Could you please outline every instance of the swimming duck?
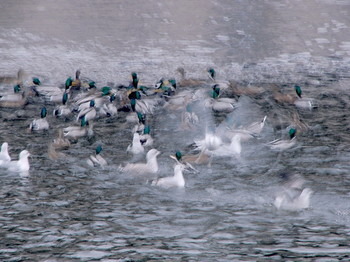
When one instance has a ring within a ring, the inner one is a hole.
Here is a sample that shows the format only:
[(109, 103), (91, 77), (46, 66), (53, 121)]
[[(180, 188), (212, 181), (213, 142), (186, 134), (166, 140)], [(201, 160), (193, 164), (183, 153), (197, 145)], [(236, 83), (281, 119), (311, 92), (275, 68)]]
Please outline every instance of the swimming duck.
[(133, 139), (132, 144), (131, 144), (128, 146), (126, 151), (132, 153), (134, 155), (143, 154), (144, 152), (144, 148), (142, 144), (141, 145), (140, 136), (136, 131), (133, 136)]
[(298, 97), (299, 98), (295, 100), (294, 103), (295, 106), (301, 109), (314, 109), (318, 107), (318, 106), (315, 100), (311, 98), (308, 98), (302, 97), (302, 91), (300, 86), (296, 85), (295, 86), (295, 90)]
[(176, 73), (177, 71), (180, 75), (180, 79), (178, 82), (178, 86), (185, 87), (194, 87), (202, 85), (206, 83), (206, 81), (205, 80), (189, 78), (186, 78), (186, 73), (184, 69), (185, 68), (180, 67), (176, 69)]
[(64, 92), (65, 91), (56, 86), (48, 86), (42, 85), (40, 80), (36, 77), (34, 77), (32, 81), (34, 85), (32, 86), (33, 90), (37, 96), (43, 96), (46, 102), (51, 102), (56, 103), (61, 102), (62, 96)]
[(150, 127), (148, 126), (144, 126), (143, 133), (144, 134), (140, 135), (140, 140), (141, 144), (145, 147), (149, 147), (153, 145), (153, 139), (151, 135), (150, 134)]
[(64, 92), (62, 98), (62, 104), (64, 104), (57, 107), (53, 110), (53, 115), (57, 117), (65, 117), (69, 116), (72, 112), (72, 109), (67, 105), (68, 97), (68, 93), (66, 92)]
[(29, 161), (28, 158), (30, 154), (27, 150), (24, 150), (20, 152), (19, 156), (19, 160), (15, 160), (7, 162), (4, 166), (3, 164), (2, 167), (4, 167), (13, 172), (25, 172), (29, 171), (30, 167)]
[(219, 87), (216, 83), (213, 87), (212, 93), (212, 97), (206, 99), (204, 105), (209, 108), (212, 108), (213, 111), (218, 112), (229, 113), (233, 111), (237, 106), (236, 104), (237, 102), (235, 99), (231, 98), (220, 98), (220, 89)]
[(46, 107), (42, 107), (41, 112), (41, 118), (39, 119), (34, 119), (31, 123), (29, 127), (29, 129), (33, 131), (44, 130), (48, 130), (49, 128), (49, 124), (46, 118), (47, 114), (47, 110)]
[(104, 104), (109, 102), (110, 100), (110, 96), (112, 93), (111, 87), (105, 86), (100, 90), (96, 90), (91, 93), (85, 94), (87, 93), (81, 93), (81, 96), (77, 96), (76, 98), (76, 102), (75, 103), (78, 108), (77, 109), (79, 112), (85, 109), (90, 108), (90, 104), (91, 100), (94, 100), (94, 106), (97, 110), (98, 109), (102, 108)]
[(71, 82), (71, 87), (74, 89), (79, 90), (82, 84), (81, 79), (80, 81), (80, 77), (81, 71), (78, 69), (77, 71), (76, 69), (75, 80)]
[(179, 163), (174, 166), (174, 175), (170, 177), (159, 178), (159, 179), (152, 182), (152, 185), (166, 188), (170, 188), (174, 187), (183, 188), (185, 185), (185, 180), (183, 176), (183, 172), (185, 168), (185, 167), (183, 164)]
[(215, 72), (214, 68), (209, 68), (207, 71), (209, 77), (212, 82), (216, 85), (223, 89), (228, 89), (230, 87), (230, 83), (227, 81), (222, 81), (218, 82), (216, 78), (216, 70)]
[(0, 166), (3, 162), (7, 162), (11, 161), (11, 158), (8, 152), (8, 143), (6, 142), (4, 142), (1, 147), (0, 156)]
[(296, 144), (296, 129), (294, 128), (290, 128), (288, 133), (289, 135), (289, 139), (285, 140), (279, 139), (277, 139), (268, 143), (271, 149), (276, 150), (283, 150), (288, 149), (292, 147)]
[(116, 98), (115, 94), (112, 94), (110, 97), (109, 102), (103, 104), (102, 108), (100, 108), (99, 113), (100, 116), (104, 116), (111, 117), (117, 116), (118, 112), (118, 110), (114, 103), (114, 102)]
[(23, 82), (25, 75), (25, 73), (23, 69), (19, 69), (17, 73), (17, 76), (0, 76), (0, 84), (13, 85), (23, 84), (21, 83)]
[(63, 129), (64, 138), (65, 137), (67, 137), (73, 139), (77, 139), (85, 136), (92, 137), (94, 132), (93, 131), (93, 125), (86, 121), (85, 117), (84, 116), (81, 120), (81, 122), (80, 126), (70, 126)]
[(5, 108), (17, 108), (24, 107), (28, 102), (28, 97), (31, 93), (31, 89), (27, 87), (21, 92), (21, 88), (22, 89), (20, 85), (15, 85), (14, 88), (14, 93), (8, 94), (8, 93), (0, 95), (0, 107)]
[(70, 146), (70, 142), (66, 137), (65, 139), (63, 135), (63, 131), (62, 129), (58, 129), (58, 135), (53, 141), (52, 145), (57, 149), (68, 149)]
[(145, 163), (128, 163), (125, 167), (121, 168), (122, 171), (127, 173), (133, 176), (142, 176), (146, 178), (150, 176), (154, 176), (158, 171), (158, 166), (157, 157), (160, 153), (157, 149), (152, 149), (147, 152), (146, 157), (147, 162)]
[(96, 147), (95, 151), (95, 155), (90, 155), (90, 156), (87, 160), (88, 165), (92, 167), (100, 166), (102, 167), (107, 165), (107, 162), (100, 154), (102, 150), (102, 146), (100, 145)]
[(91, 100), (89, 103), (89, 108), (86, 108), (80, 111), (78, 115), (76, 120), (79, 121), (79, 119), (83, 118), (84, 117), (86, 121), (88, 121), (92, 120), (96, 118), (97, 114), (95, 107), (95, 100)]

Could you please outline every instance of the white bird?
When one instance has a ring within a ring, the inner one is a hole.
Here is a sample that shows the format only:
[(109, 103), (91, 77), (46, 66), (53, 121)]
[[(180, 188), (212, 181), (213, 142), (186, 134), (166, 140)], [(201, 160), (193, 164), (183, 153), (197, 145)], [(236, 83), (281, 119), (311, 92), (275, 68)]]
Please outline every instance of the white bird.
[(25, 172), (29, 171), (30, 167), (29, 161), (28, 158), (30, 154), (27, 150), (24, 150), (20, 152), (19, 156), (19, 160), (16, 160), (8, 162), (3, 166), (6, 168), (10, 171), (15, 172)]
[(8, 143), (6, 142), (4, 142), (1, 147), (0, 156), (0, 166), (3, 162), (7, 162), (11, 161), (11, 158), (8, 152)]
[(130, 144), (127, 148), (127, 152), (129, 152), (133, 154), (134, 155), (143, 154), (144, 152), (144, 148), (142, 144), (141, 143), (140, 136), (136, 131), (133, 136), (133, 139), (132, 144)]
[(205, 136), (205, 138), (201, 140), (196, 140), (194, 141), (198, 149), (203, 152), (204, 151), (206, 150), (213, 151), (217, 149), (221, 146), (223, 145), (223, 143), (220, 137), (214, 134), (210, 133), (206, 133)]
[(211, 151), (212, 155), (224, 157), (226, 156), (230, 157), (231, 156), (236, 156), (240, 155), (242, 149), (241, 144), (241, 137), (240, 135), (237, 135), (233, 136), (230, 143), (228, 144), (223, 144), (215, 150)]
[(41, 112), (41, 118), (39, 119), (34, 119), (31, 123), (29, 127), (29, 129), (34, 131), (43, 130), (48, 130), (49, 128), (49, 124), (46, 118), (47, 112), (47, 111), (46, 107), (42, 107)]
[(100, 166), (102, 167), (107, 165), (107, 162), (100, 154), (102, 150), (102, 148), (99, 144), (96, 149), (95, 151), (95, 155), (90, 155), (90, 156), (87, 160), (88, 165), (92, 167)]
[(146, 155), (146, 158), (147, 162), (145, 163), (129, 163), (123, 168), (121, 168), (122, 171), (134, 176), (143, 176), (147, 178), (147, 176), (152, 175), (150, 176), (155, 175), (158, 171), (159, 167), (158, 166), (157, 157), (160, 153), (159, 151), (155, 149), (150, 149)]
[(294, 211), (304, 209), (309, 207), (310, 203), (310, 197), (313, 192), (310, 188), (303, 188), (304, 180), (300, 175), (296, 174), (291, 177), (286, 176), (282, 176), (288, 180), (284, 184), (281, 192), (279, 192), (274, 201), (274, 204), (277, 209), (289, 210)]
[(310, 198), (313, 192), (310, 188), (305, 188), (300, 192), (301, 191), (298, 192), (289, 188), (275, 198), (274, 204), (277, 209), (289, 210), (293, 210), (294, 211), (304, 209), (309, 207), (310, 203)]
[(185, 167), (183, 164), (179, 163), (175, 165), (174, 170), (174, 174), (173, 176), (161, 178), (152, 182), (152, 185), (167, 188), (176, 187), (183, 188), (185, 185), (185, 180), (182, 173), (185, 168)]

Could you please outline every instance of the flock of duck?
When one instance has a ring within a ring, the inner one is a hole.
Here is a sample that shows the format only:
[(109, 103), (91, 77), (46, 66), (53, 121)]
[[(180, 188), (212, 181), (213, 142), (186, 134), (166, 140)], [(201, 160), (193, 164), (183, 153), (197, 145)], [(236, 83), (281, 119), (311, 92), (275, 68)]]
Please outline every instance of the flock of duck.
[[(126, 150), (133, 158), (141, 161), (131, 161), (125, 165), (119, 165), (119, 170), (131, 177), (138, 177), (146, 179), (153, 185), (166, 188), (177, 187), (184, 187), (186, 183), (183, 174), (186, 170), (197, 172), (196, 165), (211, 165), (214, 158), (229, 157), (239, 157), (242, 150), (242, 142), (258, 138), (263, 130), (268, 117), (264, 117), (258, 121), (245, 126), (226, 125), (224, 131), (220, 129), (207, 131), (203, 138), (193, 140), (194, 149), (192, 154), (184, 154), (180, 151), (176, 151), (171, 157), (175, 162), (173, 176), (158, 178), (159, 169), (157, 157), (161, 152), (154, 147), (154, 139), (151, 134), (151, 127), (148, 121), (158, 108), (181, 112), (181, 127), (185, 130), (193, 130), (202, 124), (202, 119), (193, 109), (193, 105), (199, 101), (203, 108), (221, 116), (228, 116), (237, 109), (239, 98), (243, 96), (254, 98), (262, 95), (266, 90), (260, 87), (242, 87), (233, 81), (217, 81), (216, 72), (212, 67), (207, 70), (208, 78), (204, 79), (187, 78), (183, 68), (179, 68), (180, 78), (161, 79), (153, 86), (141, 86), (137, 72), (131, 73), (131, 81), (125, 85), (97, 87), (94, 81), (80, 79), (80, 70), (76, 71), (75, 79), (69, 76), (62, 87), (42, 84), (39, 78), (34, 77), (28, 82), (23, 81), (24, 72), (20, 70), (17, 77), (0, 77), (0, 84), (4, 87), (0, 96), (0, 108), (12, 108), (16, 117), (15, 110), (24, 108), (30, 103), (35, 103), (35, 98), (40, 98), (44, 105), (40, 107), (40, 118), (33, 119), (28, 128), (32, 132), (38, 132), (51, 128), (47, 118), (48, 111), (45, 102), (56, 105), (52, 113), (55, 118), (62, 119), (70, 125), (58, 130), (58, 135), (48, 146), (48, 155), (50, 159), (64, 157), (63, 150), (68, 150), (72, 143), (82, 138), (88, 138), (94, 135), (93, 122), (103, 118), (125, 117), (125, 121), (130, 124), (133, 138)], [(291, 176), (283, 188), (283, 192), (276, 197), (274, 204), (278, 209), (294, 209), (307, 208), (312, 191), (308, 188), (303, 188), (303, 179), (299, 176)], [(3, 141), (0, 154), (0, 168), (25, 175), (29, 175), (30, 166), (28, 158), (30, 154), (27, 150), (20, 151), (18, 160), (11, 159), (8, 150), (9, 146), (7, 142)], [(312, 109), (317, 107), (315, 100), (303, 97), (301, 87), (295, 84), (295, 92), (286, 94), (278, 89), (273, 90), (272, 97), (277, 103), (287, 104), (304, 109)], [(307, 125), (302, 122), (296, 110), (287, 132), (289, 138), (275, 140), (265, 144), (273, 150), (287, 150), (296, 144), (297, 133), (302, 131)], [(102, 146), (98, 145), (94, 153), (86, 161), (90, 167), (104, 167), (109, 163), (101, 156)]]

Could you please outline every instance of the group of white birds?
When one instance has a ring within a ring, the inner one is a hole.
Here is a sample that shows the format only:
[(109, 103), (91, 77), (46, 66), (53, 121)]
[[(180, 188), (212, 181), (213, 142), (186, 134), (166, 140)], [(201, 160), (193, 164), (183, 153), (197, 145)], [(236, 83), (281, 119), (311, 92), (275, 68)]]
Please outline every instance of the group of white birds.
[[(157, 178), (159, 169), (157, 157), (161, 152), (152, 146), (155, 144), (145, 117), (152, 115), (158, 107), (181, 112), (181, 125), (184, 130), (191, 130), (200, 124), (201, 119), (193, 110), (192, 105), (200, 100), (204, 108), (220, 114), (229, 114), (237, 108), (237, 99), (232, 97), (246, 95), (258, 95), (265, 91), (260, 88), (238, 88), (233, 82), (216, 81), (216, 71), (211, 68), (207, 71), (210, 79), (208, 85), (208, 80), (186, 78), (183, 69), (178, 70), (181, 74), (181, 79), (177, 81), (173, 79), (166, 80), (162, 79), (153, 87), (142, 86), (136, 73), (131, 74), (132, 79), (129, 85), (114, 88), (106, 87), (98, 89), (93, 81), (82, 81), (78, 69), (75, 79), (67, 78), (64, 88), (42, 85), (38, 78), (32, 78), (33, 83), (30, 88), (17, 84), (14, 89), (15, 94), (4, 94), (0, 96), (0, 107), (22, 107), (26, 104), (31, 93), (41, 97), (47, 102), (58, 104), (52, 113), (56, 118), (75, 119), (76, 124), (59, 130), (60, 135), (50, 146), (51, 153), (70, 146), (70, 141), (93, 136), (93, 120), (104, 117), (116, 117), (122, 112), (127, 112), (125, 120), (133, 125), (132, 129), (133, 137), (131, 144), (126, 148), (126, 152), (136, 157), (143, 156), (147, 149), (145, 162), (131, 162), (119, 167), (121, 171), (131, 176), (144, 178), (153, 185), (167, 188), (174, 187), (185, 187), (185, 180), (183, 174), (185, 170), (196, 170), (192, 165), (206, 164), (210, 165), (213, 157), (235, 157), (239, 158), (242, 150), (242, 142), (259, 137), (266, 123), (267, 115), (258, 121), (245, 126), (226, 126), (225, 130), (219, 134), (215, 131), (205, 133), (204, 138), (193, 140), (194, 144), (198, 153), (185, 155), (180, 152), (176, 152), (175, 156), (171, 156), (176, 162), (174, 166), (174, 174), (169, 177)], [(274, 203), (277, 209), (294, 209), (290, 206), (303, 209), (309, 207), (309, 199), (312, 191), (306, 188), (297, 194), (294, 186), (290, 186), (285, 191), (277, 196)], [(0, 168), (6, 168), (11, 171), (28, 173), (30, 167), (28, 159), (29, 151), (23, 150), (20, 154), (18, 160), (12, 161), (8, 152), (8, 145), (5, 141), (1, 146), (0, 161)], [(296, 95), (286, 94), (279, 92), (274, 93), (275, 102), (290, 103), (299, 108), (306, 108), (311, 109), (317, 107), (315, 100), (301, 97), (301, 90), (300, 86), (295, 86)], [(289, 138), (285, 139), (277, 139), (266, 144), (273, 150), (285, 150), (293, 147), (296, 143), (297, 126), (291, 126), (288, 131)], [(29, 127), (30, 131), (46, 130), (51, 128), (46, 118), (47, 110), (44, 105), (41, 109), (41, 117), (32, 121)], [(90, 167), (107, 166), (107, 161), (101, 156), (102, 148), (100, 144), (96, 150), (86, 161)], [(183, 90), (177, 90), (179, 86), (190, 87)], [(211, 90), (196, 87), (211, 86)], [(223, 97), (226, 94), (235, 94), (231, 97)]]

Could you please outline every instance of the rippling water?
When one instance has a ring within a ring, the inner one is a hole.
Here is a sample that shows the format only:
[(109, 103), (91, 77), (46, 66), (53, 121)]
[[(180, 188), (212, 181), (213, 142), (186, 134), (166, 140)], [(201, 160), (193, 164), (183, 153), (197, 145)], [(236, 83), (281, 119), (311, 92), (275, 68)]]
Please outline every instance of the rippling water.
[[(349, 51), (349, 1), (312, 0), (308, 1), (232, 1), (226, 0), (206, 1), (81, 1), (4, 1), (0, 3), (0, 66), (2, 75), (14, 75), (21, 67), (31, 76), (38, 76), (46, 84), (60, 85), (79, 68), (83, 76), (95, 80), (98, 85), (128, 83), (130, 72), (137, 71), (143, 84), (152, 85), (162, 77), (178, 77), (176, 67), (185, 67), (189, 77), (206, 78), (205, 71), (210, 65), (216, 68), (220, 80), (234, 80), (245, 86), (259, 86), (267, 90), (256, 99), (240, 97), (240, 108), (232, 115), (242, 121), (256, 121), (267, 115), (267, 124), (259, 141), (243, 143), (241, 159), (215, 159), (211, 166), (198, 166), (199, 173), (185, 173), (186, 188), (178, 190), (166, 190), (126, 179), (116, 170), (131, 158), (124, 152), (132, 139), (131, 126), (125, 122), (125, 114), (121, 113), (118, 118), (97, 120), (94, 127), (95, 135), (90, 139), (80, 139), (65, 151), (66, 158), (51, 161), (47, 152), (48, 143), (57, 136), (57, 129), (71, 124), (51, 116), (54, 104), (47, 104), (50, 124), (55, 128), (46, 132), (29, 133), (26, 129), (43, 104), (40, 100), (17, 112), (21, 117), (12, 121), (13, 109), (1, 109), (0, 142), (8, 141), (13, 159), (23, 148), (31, 152), (30, 177), (24, 178), (0, 169), (0, 260), (5, 261), (175, 261), (282, 261), (329, 261), (348, 260), (350, 231), (349, 132)], [(202, 138), (204, 129), (190, 134), (178, 129), (179, 114), (162, 110), (149, 117), (156, 148), (160, 150), (160, 176), (171, 175), (173, 162), (168, 156), (178, 149), (185, 150), (195, 138)], [(310, 208), (299, 212), (278, 211), (272, 204), (281, 180), (280, 173), (300, 173), (313, 191)], [(300, 84), (306, 96), (314, 98), (319, 106), (317, 110), (298, 110), (292, 106), (281, 106), (272, 99), (271, 88), (273, 83), (286, 92), (292, 92), (293, 84)], [(264, 143), (283, 136), (292, 114), (297, 112), (310, 129), (299, 133), (297, 146), (282, 152), (273, 152), (264, 147)], [(86, 159), (98, 144), (103, 144), (103, 155), (110, 165), (104, 169), (91, 169), (86, 164)], [(202, 111), (206, 124), (217, 125), (224, 118)]]

